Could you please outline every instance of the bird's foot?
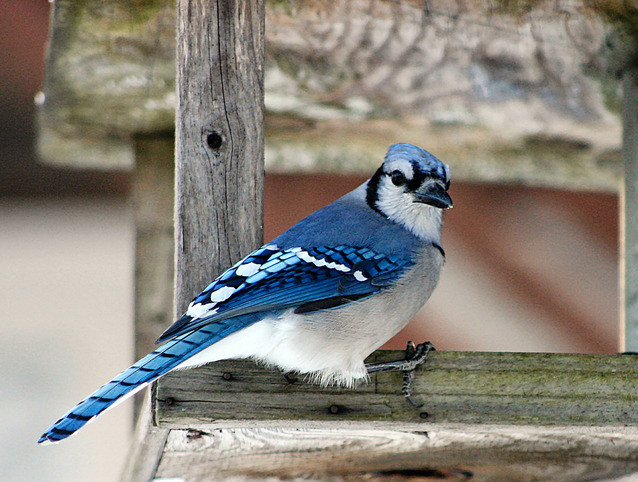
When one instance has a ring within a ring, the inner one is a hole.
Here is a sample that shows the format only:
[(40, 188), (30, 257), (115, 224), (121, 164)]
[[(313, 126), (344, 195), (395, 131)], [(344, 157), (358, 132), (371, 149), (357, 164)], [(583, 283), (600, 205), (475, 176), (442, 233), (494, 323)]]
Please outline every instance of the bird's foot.
[(425, 362), (430, 352), (435, 349), (431, 342), (425, 342), (415, 346), (413, 342), (409, 341), (406, 348), (406, 358), (402, 360), (365, 365), (368, 373), (373, 373), (389, 371), (401, 371), (405, 374), (402, 386), (402, 392), (409, 404), (416, 408), (419, 408), (424, 405), (415, 401), (412, 397), (412, 383), (414, 376), (414, 372), (417, 366)]

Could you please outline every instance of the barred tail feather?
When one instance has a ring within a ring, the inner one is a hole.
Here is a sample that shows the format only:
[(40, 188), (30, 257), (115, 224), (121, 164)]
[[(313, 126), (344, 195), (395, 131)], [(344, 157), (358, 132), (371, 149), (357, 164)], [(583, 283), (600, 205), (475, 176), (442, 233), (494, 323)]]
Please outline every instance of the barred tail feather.
[(67, 438), (104, 411), (122, 402), (186, 360), (223, 338), (256, 321), (254, 315), (232, 319), (232, 323), (224, 324), (220, 323), (204, 326), (193, 332), (183, 334), (158, 348), (143, 358), (97, 390), (64, 415), (41, 436), (38, 443), (55, 443)]

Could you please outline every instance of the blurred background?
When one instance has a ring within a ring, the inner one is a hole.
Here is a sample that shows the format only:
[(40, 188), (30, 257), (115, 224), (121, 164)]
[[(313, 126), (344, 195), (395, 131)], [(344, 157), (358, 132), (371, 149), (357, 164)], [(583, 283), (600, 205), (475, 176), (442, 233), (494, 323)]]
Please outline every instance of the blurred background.
[[(128, 450), (133, 421), (131, 402), (121, 406), (61, 445), (42, 447), (35, 445), (42, 431), (79, 400), (133, 362), (133, 324), (135, 228), (130, 197), (131, 173), (55, 167), (37, 162), (34, 98), (42, 87), (50, 5), (46, 0), (4, 0), (0, 5), (0, 274), (2, 424), (0, 432), (0, 480), (47, 481), (116, 481)], [(404, 348), (406, 340), (431, 340), (439, 350), (535, 351), (595, 353), (615, 353), (618, 349), (617, 196), (609, 189), (566, 190), (557, 188), (535, 188), (513, 183), (455, 181), (455, 162), (429, 146), (427, 135), (420, 144), (452, 165), (454, 209), (446, 213), (443, 242), (448, 258), (438, 290), (416, 319), (385, 348)], [(273, 162), (266, 178), (265, 239), (273, 238), (299, 219), (359, 185), (372, 171), (345, 174), (286, 174)], [(606, 132), (614, 145), (620, 146), (620, 128)], [(385, 152), (376, 148), (372, 165), (379, 164)], [(274, 139), (281, 122), (280, 117), (272, 130)], [(395, 135), (392, 142), (407, 140)], [(546, 166), (551, 178), (552, 164)]]

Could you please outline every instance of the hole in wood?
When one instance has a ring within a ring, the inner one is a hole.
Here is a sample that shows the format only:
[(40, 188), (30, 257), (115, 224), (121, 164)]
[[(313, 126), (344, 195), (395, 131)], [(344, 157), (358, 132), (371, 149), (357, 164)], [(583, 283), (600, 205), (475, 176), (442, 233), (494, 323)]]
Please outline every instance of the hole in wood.
[(219, 149), (221, 146), (223, 141), (222, 137), (218, 132), (214, 131), (210, 133), (209, 133), (206, 138), (207, 145), (212, 149)]
[(398, 480), (417, 479), (425, 478), (432, 479), (448, 479), (467, 480), (473, 478), (474, 475), (472, 471), (455, 468), (444, 468), (440, 469), (424, 467), (426, 468), (405, 469), (387, 470), (383, 470), (365, 473), (360, 473), (360, 475), (367, 474), (382, 478), (398, 478)]
[(334, 414), (339, 414), (342, 410), (342, 408), (340, 406), (336, 405), (331, 405), (329, 408), (329, 413)]

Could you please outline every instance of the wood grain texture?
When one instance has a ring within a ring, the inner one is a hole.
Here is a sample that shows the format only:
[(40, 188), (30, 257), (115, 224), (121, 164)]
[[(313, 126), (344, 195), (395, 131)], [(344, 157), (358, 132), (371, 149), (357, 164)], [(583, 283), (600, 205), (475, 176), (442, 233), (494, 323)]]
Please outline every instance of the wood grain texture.
[[(414, 409), (407, 404), (400, 391), (402, 377), (400, 373), (381, 373), (371, 377), (371, 382), (353, 390), (320, 387), (300, 381), (289, 385), (277, 370), (269, 370), (246, 361), (226, 361), (208, 365), (188, 372), (173, 372), (162, 378), (156, 385), (156, 420), (160, 427), (187, 428), (194, 424), (209, 423), (228, 427), (293, 422), (305, 427), (324, 422), (352, 423), (377, 427), (379, 423), (442, 423), (600, 426), (638, 424), (638, 358), (634, 356), (512, 353), (434, 352), (424, 367), (418, 368), (413, 385), (415, 398), (425, 403), (421, 409)], [(373, 355), (376, 360), (402, 359), (402, 352), (382, 351)]]
[(89, 0), (61, 0), (51, 3), (51, 24), (46, 62), (45, 80), (41, 94), (37, 97), (39, 120), (37, 146), (43, 160), (57, 165), (106, 170), (130, 169), (134, 166), (135, 154), (132, 135), (142, 133), (173, 132), (175, 112), (175, 13), (174, 0), (112, 0), (96, 2)]
[(572, 481), (612, 479), (638, 470), (638, 436), (633, 429), (620, 427), (611, 428), (569, 427), (540, 428), (502, 425), (497, 426), (426, 424), (416, 430), (320, 428), (310, 429), (303, 427), (260, 429), (220, 429), (202, 426), (186, 430), (172, 430), (167, 441), (165, 452), (157, 472), (158, 477), (179, 477), (187, 482), (221, 480), (394, 480), (438, 480), (442, 479), (484, 481), (504, 480), (511, 481), (557, 480)]
[[(578, 189), (617, 191), (622, 174), (618, 81), (615, 75), (606, 75), (609, 62), (615, 71), (626, 68), (616, 51), (628, 43), (622, 38), (612, 43), (611, 26), (591, 2), (564, 0), (552, 2), (463, 2), (459, 0), (432, 3), (376, 0), (301, 1), (297, 2), (267, 2), (267, 55), (265, 75), (268, 138), (267, 169), (280, 172), (309, 172), (368, 173), (377, 168), (377, 160), (391, 142), (404, 141), (423, 145), (452, 166), (455, 180), (505, 182)], [(173, 130), (175, 103), (175, 9), (172, 0), (111, 0), (93, 3), (86, 0), (59, 0), (53, 3), (53, 20), (44, 96), (38, 96), (41, 118), (38, 145), (43, 160), (60, 165), (106, 169), (131, 168), (134, 163), (131, 134)], [(608, 18), (633, 20), (626, 2), (607, 2)]]
[[(421, 409), (411, 409), (400, 394), (401, 376), (395, 373), (380, 373), (356, 390), (322, 388), (299, 381), (289, 385), (279, 373), (245, 361), (220, 362), (184, 373), (170, 373), (157, 384), (155, 415), (160, 427), (172, 428), (156, 475), (162, 477), (178, 476), (189, 482), (225, 479), (242, 480), (359, 480), (454, 479), (526, 481), (541, 480), (576, 481), (610, 479), (638, 472), (638, 394), (638, 358), (631, 356), (607, 356), (507, 353), (434, 352), (424, 367), (418, 369), (414, 382), (415, 396), (425, 403)], [(369, 361), (399, 359), (403, 352), (377, 352)]]
[(264, 148), (263, 115), (264, 5), (261, 1), (228, 1), (180, 0), (178, 4), (177, 69), (178, 103), (176, 119), (176, 313), (181, 314), (190, 300), (221, 272), (261, 244), (263, 224), (263, 162)]

